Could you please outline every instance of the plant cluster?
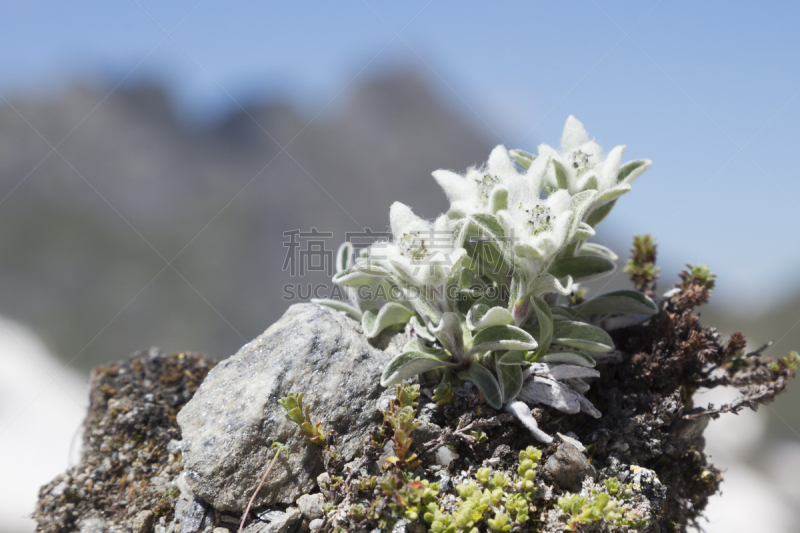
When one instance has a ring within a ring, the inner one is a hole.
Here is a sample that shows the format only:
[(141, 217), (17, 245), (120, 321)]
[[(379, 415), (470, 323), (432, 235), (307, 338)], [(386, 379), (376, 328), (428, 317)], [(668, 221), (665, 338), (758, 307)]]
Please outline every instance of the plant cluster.
[[(386, 531), (392, 530), (399, 520), (415, 521), (426, 524), (430, 533), (477, 533), (487, 527), (494, 531), (508, 531), (513, 527), (530, 522), (532, 505), (537, 493), (535, 482), (537, 468), (542, 456), (542, 450), (529, 446), (520, 452), (515, 475), (503, 470), (477, 469), (468, 480), (455, 486), (456, 499), (444, 502), (439, 483), (423, 479), (414, 472), (422, 462), (411, 449), (412, 440), (410, 434), (419, 424), (415, 415), (420, 385), (412, 385), (405, 381), (395, 387), (395, 397), (383, 413), (383, 425), (372, 433), (363, 456), (366, 460), (358, 464), (352, 471), (360, 475), (355, 479), (332, 475), (332, 489), (339, 491), (339, 503), (349, 496), (354, 501), (347, 507), (347, 513), (339, 522), (346, 521), (348, 527), (344, 528), (341, 523), (331, 529), (362, 529), (376, 526)], [(308, 412), (301, 409), (297, 394), (279, 401), (287, 410), (287, 417), (297, 424), (302, 434), (307, 435)], [(375, 460), (375, 451), (391, 440), (394, 454), (386, 457), (384, 464), (379, 466), (381, 475), (366, 475), (361, 471), (371, 459)], [(297, 409), (304, 413), (304, 417), (292, 416)], [(330, 514), (337, 506), (329, 503), (327, 510)], [(430, 447), (425, 453), (433, 453)]]
[(579, 531), (580, 524), (596, 522), (602, 520), (608, 524), (635, 530), (643, 529), (647, 524), (646, 520), (625, 513), (621, 508), (622, 503), (630, 497), (633, 491), (633, 484), (622, 487), (617, 478), (613, 477), (604, 480), (605, 490), (592, 489), (590, 497), (569, 492), (558, 498), (558, 507), (563, 511), (566, 522), (564, 531)]
[(568, 117), (559, 151), (541, 144), (537, 155), (497, 146), (484, 166), (468, 169), (464, 175), (440, 169), (432, 174), (451, 202), (449, 211), (432, 222), (418, 218), (408, 206), (395, 202), (390, 211), (392, 242), (378, 242), (356, 256), (348, 242), (339, 249), (335, 282), (348, 288), (352, 302), (320, 301), (360, 319), (366, 336), (375, 337), (388, 327), (410, 323), (417, 335), (384, 370), (380, 381), (386, 386), (420, 375), (443, 382), (437, 393), (439, 403), (448, 401), (449, 389), (465, 381), (475, 383), (490, 406), (514, 413), (539, 441), (551, 442), (551, 437), (540, 430), (528, 407), (539, 402), (570, 414), (582, 411), (598, 418), (600, 414), (584, 396), (589, 387), (585, 380), (597, 377), (594, 355), (614, 350), (612, 338), (596, 324), (607, 315), (625, 313), (645, 318), (659, 309), (646, 294), (630, 290), (605, 294), (587, 301), (578, 284), (613, 273), (617, 257), (610, 249), (587, 240), (595, 234), (594, 227), (606, 217), (620, 196), (632, 189), (630, 183), (651, 166), (649, 159), (622, 163), (625, 146), (618, 146), (605, 155), (574, 117)]

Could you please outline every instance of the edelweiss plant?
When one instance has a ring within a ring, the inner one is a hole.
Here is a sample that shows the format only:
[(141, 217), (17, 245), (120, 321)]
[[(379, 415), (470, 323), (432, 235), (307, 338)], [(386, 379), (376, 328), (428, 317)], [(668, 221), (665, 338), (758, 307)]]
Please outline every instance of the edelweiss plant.
[(449, 211), (430, 223), (399, 202), (390, 209), (391, 242), (379, 242), (355, 256), (348, 242), (339, 249), (335, 282), (348, 288), (351, 302), (319, 301), (359, 318), (368, 337), (374, 338), (389, 326), (411, 323), (416, 336), (384, 370), (380, 380), (384, 387), (418, 375), (442, 381), (449, 389), (466, 380), (477, 385), (490, 407), (509, 410), (542, 442), (551, 442), (551, 437), (538, 429), (529, 407), (540, 402), (570, 414), (582, 411), (596, 417), (602, 416), (584, 396), (590, 379), (599, 376), (594, 359), (615, 349), (610, 335), (596, 324), (610, 314), (630, 314), (640, 321), (658, 310), (651, 298), (638, 291), (617, 291), (578, 304), (573, 297), (581, 283), (613, 273), (617, 256), (605, 246), (586, 241), (595, 234), (594, 227), (607, 215), (619, 197), (631, 189), (630, 183), (652, 164), (647, 159), (621, 164), (625, 146), (617, 146), (605, 158), (598, 144), (588, 138), (582, 124), (570, 115), (566, 123), (559, 152), (543, 144), (537, 156), (517, 150), (510, 153), (502, 146), (495, 147), (484, 166), (469, 169), (462, 175), (443, 169), (432, 174), (451, 202)]

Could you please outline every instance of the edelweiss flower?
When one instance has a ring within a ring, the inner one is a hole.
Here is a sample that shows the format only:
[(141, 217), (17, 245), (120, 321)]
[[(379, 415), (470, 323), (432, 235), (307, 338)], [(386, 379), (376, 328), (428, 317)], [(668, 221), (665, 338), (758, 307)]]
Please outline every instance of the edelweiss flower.
[(550, 156), (554, 164), (547, 177), (547, 184), (550, 189), (568, 189), (572, 195), (590, 189), (597, 190), (598, 194), (590, 211), (617, 198), (631, 189), (630, 184), (653, 164), (650, 160), (638, 160), (622, 165), (622, 158), (626, 149), (625, 145), (616, 146), (604, 157), (601, 148), (594, 140), (590, 140), (582, 123), (571, 115), (567, 119), (563, 132), (560, 151), (545, 144), (538, 146), (539, 157)]
[[(453, 235), (446, 215), (442, 215), (433, 223), (422, 219), (414, 214), (411, 208), (399, 202), (395, 202), (390, 208), (390, 222), (393, 239), (392, 243), (387, 243), (382, 251), (385, 255), (385, 262), (403, 282), (426, 290), (426, 294), (436, 293), (440, 312), (450, 311), (441, 299), (447, 281), (454, 272), (460, 272), (460, 265), (466, 255), (465, 249), (453, 246)], [(373, 245), (373, 254), (378, 252)]]
[(509, 188), (506, 209), (498, 211), (497, 215), (504, 227), (506, 237), (511, 244), (513, 253), (528, 285), (545, 272), (555, 257), (573, 238), (585, 213), (596, 196), (596, 191), (584, 191), (573, 196), (565, 189), (556, 190), (545, 199), (539, 199), (540, 185), (548, 166), (546, 158), (538, 158), (530, 168), (537, 171), (533, 174), (529, 173), (526, 180), (513, 183)]
[(500, 145), (492, 151), (486, 164), (479, 168), (469, 168), (464, 176), (448, 170), (436, 170), (432, 174), (447, 196), (450, 202), (450, 216), (455, 219), (477, 213), (494, 213), (497, 209), (492, 209), (493, 197), (498, 194), (500, 189), (507, 189), (511, 183), (525, 179), (525, 175), (519, 172), (515, 163), (505, 148)]

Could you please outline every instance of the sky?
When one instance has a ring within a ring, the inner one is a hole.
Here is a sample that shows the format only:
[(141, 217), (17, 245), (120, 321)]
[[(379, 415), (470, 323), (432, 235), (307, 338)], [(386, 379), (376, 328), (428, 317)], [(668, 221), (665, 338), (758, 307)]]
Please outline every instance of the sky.
[(312, 115), (340, 104), (348, 89), (372, 73), (409, 64), (423, 71), (444, 101), (464, 114), (484, 136), (508, 147), (535, 151), (538, 143), (558, 144), (565, 117), (575, 114), (604, 148), (627, 144), (626, 159), (649, 158), (655, 163), (603, 225), (626, 240), (634, 233), (655, 233), (662, 255), (681, 262), (708, 263), (720, 277), (716, 297), (752, 308), (768, 307), (798, 285), (800, 247), (796, 243), (800, 205), (796, 124), (800, 116), (800, 4), (790, 2), (636, 1), (495, 2), (466, 0), (255, 2), (132, 0), (67, 2), (9, 0), (0, 9), (0, 96), (55, 93), (73, 82), (91, 80), (112, 87), (154, 79), (166, 85), (183, 121), (214, 122), (239, 105), (258, 99), (289, 98)]

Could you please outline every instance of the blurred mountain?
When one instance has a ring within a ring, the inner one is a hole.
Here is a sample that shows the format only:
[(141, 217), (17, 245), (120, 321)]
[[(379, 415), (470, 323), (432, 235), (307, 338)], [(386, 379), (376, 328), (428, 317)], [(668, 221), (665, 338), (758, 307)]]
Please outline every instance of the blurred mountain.
[(415, 71), (403, 70), (366, 79), (317, 117), (278, 100), (245, 107), (212, 127), (190, 128), (175, 118), (165, 91), (152, 85), (117, 89), (77, 86), (48, 98), (14, 98), (0, 108), (0, 313), (31, 325), (62, 358), (84, 369), (155, 344), (167, 350), (195, 350), (226, 358), (276, 320), (290, 303), (282, 299), (284, 283), (329, 283), (327, 274), (315, 271), (300, 279), (282, 271), (286, 254), (284, 233), (291, 230), (333, 232), (325, 247), (335, 250), (347, 231), (387, 231), (389, 207), (394, 200), (411, 204), (420, 215), (432, 217), (446, 209), (446, 199), (429, 175), (434, 168), (462, 169), (485, 160), (493, 144), (443, 101)]

